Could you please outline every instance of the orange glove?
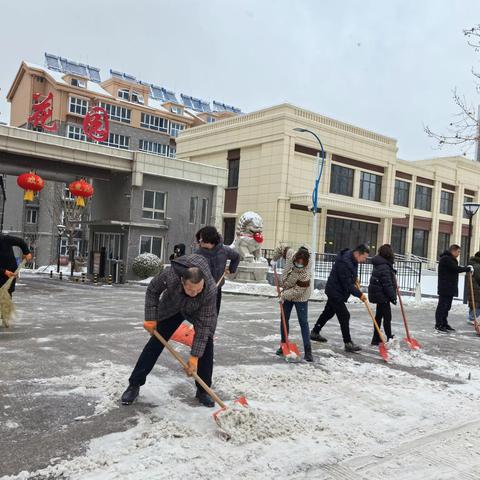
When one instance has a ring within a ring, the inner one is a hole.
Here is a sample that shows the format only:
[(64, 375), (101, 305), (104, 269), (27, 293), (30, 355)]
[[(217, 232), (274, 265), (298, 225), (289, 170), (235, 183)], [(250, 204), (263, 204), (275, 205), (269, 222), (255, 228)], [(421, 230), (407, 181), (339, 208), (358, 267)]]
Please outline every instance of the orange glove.
[(8, 270), (4, 270), (6, 271), (4, 272), (5, 276), (9, 278), (14, 277), (16, 276), (14, 272)]
[(359, 297), (362, 302), (366, 303), (367, 301), (367, 297), (366, 295), (362, 293), (363, 294)]
[(185, 368), (185, 371), (188, 376), (192, 376), (193, 374), (197, 372), (198, 366), (198, 357), (192, 356), (190, 356), (187, 363), (187, 368)]
[(144, 323), (143, 325), (145, 330), (147, 330), (151, 335), (157, 326), (157, 321), (144, 321)]

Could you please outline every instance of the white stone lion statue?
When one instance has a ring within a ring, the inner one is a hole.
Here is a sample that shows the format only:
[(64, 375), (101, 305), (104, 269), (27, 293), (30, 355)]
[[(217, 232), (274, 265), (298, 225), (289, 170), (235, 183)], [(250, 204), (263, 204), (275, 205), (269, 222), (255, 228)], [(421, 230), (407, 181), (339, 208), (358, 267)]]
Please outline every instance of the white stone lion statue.
[(237, 250), (240, 255), (242, 261), (253, 262), (251, 261), (262, 262), (266, 261), (261, 255), (261, 245), (263, 242), (263, 221), (260, 215), (251, 211), (247, 211), (239, 218), (236, 229), (235, 239), (232, 247)]

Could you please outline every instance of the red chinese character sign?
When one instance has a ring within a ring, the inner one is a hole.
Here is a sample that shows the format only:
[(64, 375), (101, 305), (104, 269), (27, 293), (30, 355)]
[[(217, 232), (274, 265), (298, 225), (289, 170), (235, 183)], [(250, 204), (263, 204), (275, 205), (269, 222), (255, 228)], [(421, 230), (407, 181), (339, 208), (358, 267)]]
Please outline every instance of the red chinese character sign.
[(33, 93), (33, 99), (35, 102), (32, 106), (33, 111), (32, 115), (28, 118), (28, 122), (32, 123), (34, 128), (40, 126), (43, 130), (51, 132), (55, 132), (57, 130), (57, 126), (56, 122), (51, 123), (47, 124), (47, 122), (51, 122), (53, 111), (53, 95), (51, 92), (41, 101), (39, 101), (41, 94), (39, 93)]
[(104, 142), (108, 140), (109, 134), (109, 123), (107, 111), (103, 108), (98, 106), (94, 106), (87, 113), (85, 117), (83, 122), (83, 126), (84, 132), (87, 138), (93, 141)]

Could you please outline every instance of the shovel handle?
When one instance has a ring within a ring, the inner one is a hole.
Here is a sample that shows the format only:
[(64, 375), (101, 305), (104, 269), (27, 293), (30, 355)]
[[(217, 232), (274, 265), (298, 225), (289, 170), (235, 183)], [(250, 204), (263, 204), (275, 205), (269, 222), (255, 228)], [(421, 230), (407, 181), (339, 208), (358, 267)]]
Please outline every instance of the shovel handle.
[[(166, 348), (182, 366), (185, 370), (188, 366), (180, 354), (172, 347), (170, 345), (157, 330), (153, 330), (152, 334)], [(215, 401), (221, 408), (225, 409), (226, 405), (206, 383), (200, 378), (196, 372), (193, 372), (192, 376), (202, 387)]]
[[(384, 344), (385, 344), (382, 333), (376, 320), (370, 305), (368, 299), (367, 300), (362, 303), (364, 303), (371, 318), (373, 322), (375, 330), (376, 330), (383, 345)], [(355, 284), (358, 290), (360, 290), (360, 285), (358, 281), (356, 281)]]
[(224, 272), (216, 284), (217, 287), (217, 289), (224, 278), (226, 274), (226, 272)]
[[(285, 314), (284, 310), (283, 305), (284, 304), (280, 303), (281, 318), (282, 322), (282, 326), (284, 333), (285, 342), (288, 346), (289, 345), (287, 328)], [(280, 300), (281, 295), (280, 294), (280, 290), (277, 271), (276, 272), (276, 267), (275, 265), (273, 269), (274, 273), (274, 277), (277, 294), (277, 295)]]
[(394, 275), (395, 284), (397, 295), (399, 300), (400, 308), (405, 329), (406, 333), (407, 340), (410, 341), (411, 338), (409, 330), (405, 311), (402, 297), (400, 293), (400, 291), (397, 280), (396, 275)]
[(474, 317), (474, 323), (475, 329), (478, 333), (479, 327), (478, 322), (476, 316), (476, 307), (474, 294), (473, 283), (473, 274), (474, 273), (470, 272), (466, 275), (468, 276), (468, 280), (471, 298), (473, 315)]

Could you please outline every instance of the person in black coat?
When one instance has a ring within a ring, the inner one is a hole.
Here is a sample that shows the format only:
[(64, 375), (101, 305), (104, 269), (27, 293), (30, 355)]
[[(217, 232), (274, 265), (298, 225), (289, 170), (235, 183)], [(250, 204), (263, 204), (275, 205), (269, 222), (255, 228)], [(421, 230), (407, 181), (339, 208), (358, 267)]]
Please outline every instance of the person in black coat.
[[(30, 261), (32, 257), (27, 244), (23, 239), (13, 236), (2, 234), (0, 234), (0, 287), (5, 284), (10, 277), (15, 276), (15, 271), (18, 267), (14, 252), (13, 247), (19, 247), (22, 251), (24, 260)], [(15, 279), (9, 289), (10, 296), (15, 291)]]
[(181, 243), (180, 244), (176, 244), (174, 247), (174, 252), (171, 256), (170, 254), (169, 260), (171, 261), (175, 259), (185, 255), (186, 249), (186, 248), (185, 244)]
[[(386, 336), (388, 340), (393, 338), (391, 327), (391, 310), (390, 303), (396, 304), (397, 300), (396, 283), (395, 271), (393, 267), (394, 261), (394, 253), (390, 245), (386, 244), (380, 247), (377, 255), (372, 260), (373, 268), (368, 289), (368, 296), (371, 303), (377, 304), (375, 318), (380, 328), (383, 320), (383, 325)], [(371, 345), (377, 345), (381, 342), (378, 333), (374, 327)]]
[(448, 250), (444, 251), (440, 258), (438, 266), (438, 285), (437, 292), (439, 297), (435, 317), (435, 328), (438, 333), (447, 333), (456, 331), (448, 323), (448, 314), (452, 304), (453, 298), (458, 296), (458, 287), (459, 273), (471, 272), (475, 271), (471, 265), (463, 266), (458, 265), (458, 258), (461, 252), (461, 247), (455, 244), (450, 246)]
[[(196, 238), (199, 248), (194, 253), (201, 255), (206, 259), (215, 282), (219, 282), (223, 274), (232, 274), (236, 272), (240, 259), (238, 252), (231, 248), (224, 245), (220, 234), (214, 226), (205, 226), (196, 233)], [(218, 285), (217, 298), (217, 314), (219, 313), (221, 304), (222, 290), (225, 280), (223, 279)], [(227, 270), (227, 261), (230, 260), (229, 268)]]
[(358, 289), (356, 285), (358, 273), (358, 263), (365, 263), (369, 253), (369, 249), (364, 245), (360, 245), (353, 250), (344, 249), (337, 256), (326, 284), (325, 293), (328, 299), (324, 310), (318, 319), (310, 334), (310, 340), (321, 342), (325, 342), (328, 340), (320, 334), (321, 328), (336, 314), (340, 325), (346, 352), (355, 352), (362, 349), (353, 343), (350, 334), (349, 323), (350, 315), (345, 303), (352, 294), (364, 301), (368, 298)]

